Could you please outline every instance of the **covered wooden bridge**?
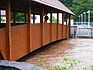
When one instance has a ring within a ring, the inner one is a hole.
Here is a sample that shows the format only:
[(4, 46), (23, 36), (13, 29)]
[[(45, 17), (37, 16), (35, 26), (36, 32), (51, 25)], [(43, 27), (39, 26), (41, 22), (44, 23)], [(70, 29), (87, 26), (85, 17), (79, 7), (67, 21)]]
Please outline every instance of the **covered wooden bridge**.
[[(6, 23), (1, 23), (1, 21), (2, 13), (0, 16), (0, 55), (3, 59), (8, 60), (16, 60), (20, 58), (37, 49), (45, 45), (58, 40), (66, 39), (70, 37), (70, 16), (75, 14), (70, 11), (70, 10), (57, 0), (0, 0), (0, 10), (5, 10), (6, 12)], [(23, 13), (24, 15), (24, 22), (20, 23), (16, 22), (16, 12)], [(55, 23), (52, 22), (52, 13), (56, 13), (57, 15), (57, 22)], [(40, 17), (40, 23), (35, 23), (35, 18), (34, 20), (35, 15), (39, 15)], [(62, 15), (62, 21), (63, 22), (59, 23), (59, 13), (63, 14)], [(47, 22), (48, 17), (47, 14), (50, 13), (50, 23)], [(33, 24), (31, 20), (31, 15), (33, 14)], [(13, 19), (11, 22), (11, 12), (13, 15)], [(64, 22), (65, 20), (66, 24), (64, 26)]]

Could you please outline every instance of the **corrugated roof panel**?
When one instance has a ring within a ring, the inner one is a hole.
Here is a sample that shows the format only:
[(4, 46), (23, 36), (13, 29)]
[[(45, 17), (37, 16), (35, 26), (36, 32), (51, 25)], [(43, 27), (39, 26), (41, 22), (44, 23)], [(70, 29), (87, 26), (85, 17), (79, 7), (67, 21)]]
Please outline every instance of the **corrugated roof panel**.
[(60, 10), (66, 12), (70, 14), (75, 15), (75, 14), (64, 5), (59, 1), (57, 0), (33, 0), (33, 1), (46, 5)]

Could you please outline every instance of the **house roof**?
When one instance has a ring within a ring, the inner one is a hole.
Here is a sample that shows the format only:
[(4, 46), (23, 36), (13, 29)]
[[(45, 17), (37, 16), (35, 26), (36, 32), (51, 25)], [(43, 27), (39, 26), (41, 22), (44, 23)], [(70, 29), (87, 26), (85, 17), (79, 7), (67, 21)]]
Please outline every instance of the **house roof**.
[(75, 15), (71, 10), (70, 10), (63, 4), (59, 1), (57, 0), (31, 0), (45, 5), (46, 5), (57, 9), (65, 12), (70, 14)]

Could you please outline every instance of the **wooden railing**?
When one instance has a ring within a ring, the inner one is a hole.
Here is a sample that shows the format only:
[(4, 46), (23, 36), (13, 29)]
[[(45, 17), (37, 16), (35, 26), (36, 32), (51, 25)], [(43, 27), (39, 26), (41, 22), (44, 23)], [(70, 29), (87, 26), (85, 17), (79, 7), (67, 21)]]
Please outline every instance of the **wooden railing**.
[[(67, 37), (68, 39), (67, 34), (69, 34), (67, 28), (68, 30), (68, 27), (64, 25), (63, 27), (62, 24), (58, 24), (58, 30), (57, 28), (57, 24), (52, 24), (52, 31), (51, 30), (50, 25), (49, 23), (45, 23), (43, 29), (43, 34), (40, 33), (42, 33), (41, 24), (39, 23), (37, 24), (31, 24), (31, 28), (30, 33), (31, 36), (30, 41), (31, 39), (30, 45), (31, 43), (30, 48), (30, 52), (28, 52), (28, 45), (27, 41), (28, 43), (27, 39), (28, 41), (27, 34), (27, 24), (22, 25), (18, 26), (20, 25), (16, 26), (12, 26), (11, 31), (11, 40), (12, 46), (10, 48), (10, 60), (16, 60), (22, 57), (35, 50), (45, 45), (55, 41), (63, 39), (67, 39)], [(6, 52), (7, 54), (6, 49), (6, 30), (5, 28), (1, 28), (0, 31), (0, 49), (2, 49), (1, 53), (2, 51), (4, 58), (5, 59), (7, 58), (6, 54), (7, 56)], [(41, 43), (43, 40), (43, 44)], [(51, 31), (52, 32), (52, 36), (51, 33)], [(52, 42), (51, 40), (52, 38)], [(41, 38), (42, 37), (44, 38)]]

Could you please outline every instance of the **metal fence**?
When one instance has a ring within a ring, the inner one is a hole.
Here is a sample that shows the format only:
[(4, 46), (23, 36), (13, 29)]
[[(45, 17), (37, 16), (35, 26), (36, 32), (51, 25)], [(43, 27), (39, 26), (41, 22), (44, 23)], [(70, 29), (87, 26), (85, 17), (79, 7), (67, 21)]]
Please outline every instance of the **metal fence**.
[[(91, 37), (92, 39), (93, 35), (93, 28), (79, 28), (81, 27), (78, 28), (77, 26), (76, 37)], [(74, 27), (71, 27), (71, 34), (73, 38), (74, 35)]]

